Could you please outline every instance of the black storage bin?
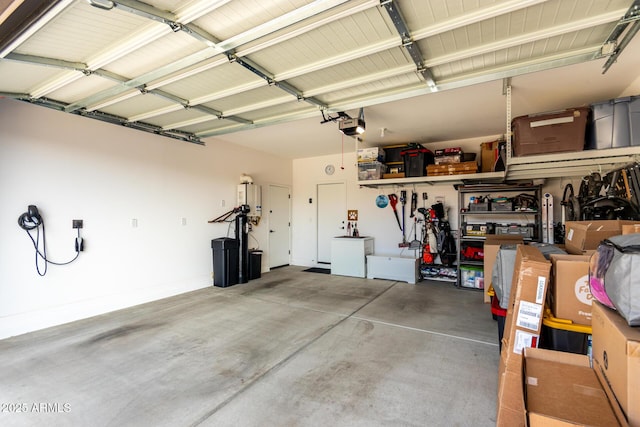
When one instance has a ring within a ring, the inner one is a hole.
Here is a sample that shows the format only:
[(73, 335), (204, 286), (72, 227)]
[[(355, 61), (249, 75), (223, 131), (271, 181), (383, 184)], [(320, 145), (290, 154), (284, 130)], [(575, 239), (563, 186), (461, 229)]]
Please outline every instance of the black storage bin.
[(249, 280), (255, 279), (259, 279), (261, 276), (262, 251), (258, 250), (249, 250)]
[(387, 146), (383, 147), (385, 154), (385, 161), (387, 164), (392, 163), (401, 162), (403, 161), (401, 153), (405, 150), (412, 147), (407, 144), (400, 144), (396, 145)]
[(575, 324), (570, 321), (555, 318), (548, 313), (544, 315), (540, 338), (539, 347), (541, 348), (586, 355), (590, 354), (591, 346), (591, 335), (592, 329), (590, 325), (583, 325)]
[(239, 263), (238, 259), (239, 251), (238, 239), (229, 238), (225, 237), (211, 240), (211, 245), (213, 253), (214, 286), (222, 287), (226, 287), (237, 284), (239, 280)]
[(401, 153), (404, 163), (405, 177), (415, 177), (426, 176), (426, 166), (430, 164), (434, 164), (434, 156), (432, 152), (425, 148), (412, 148), (401, 151)]

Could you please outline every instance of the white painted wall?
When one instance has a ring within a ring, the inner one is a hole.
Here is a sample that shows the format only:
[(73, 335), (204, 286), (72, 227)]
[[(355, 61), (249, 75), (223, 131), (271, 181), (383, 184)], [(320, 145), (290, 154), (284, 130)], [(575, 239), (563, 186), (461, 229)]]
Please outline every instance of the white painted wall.
[[(268, 184), (292, 185), (292, 168), (290, 160), (211, 140), (204, 147), (5, 99), (0, 99), (0, 300), (0, 338), (59, 324), (212, 285), (212, 257), (210, 239), (234, 233), (226, 224), (207, 224), (210, 220), (231, 209), (236, 204), (236, 188), (241, 173), (249, 173), (263, 189), (263, 212), (268, 212)], [(77, 261), (67, 266), (50, 266), (45, 278), (36, 273), (34, 247), (25, 232), (17, 226), (17, 219), (31, 203), (37, 205), (45, 219), (48, 257), (57, 262), (73, 258), (75, 231), (71, 227), (72, 219), (84, 219), (85, 250)], [(265, 217), (251, 235), (249, 246), (264, 249), (263, 266), (268, 266), (268, 225)], [(133, 218), (138, 219), (138, 228), (131, 227)]]

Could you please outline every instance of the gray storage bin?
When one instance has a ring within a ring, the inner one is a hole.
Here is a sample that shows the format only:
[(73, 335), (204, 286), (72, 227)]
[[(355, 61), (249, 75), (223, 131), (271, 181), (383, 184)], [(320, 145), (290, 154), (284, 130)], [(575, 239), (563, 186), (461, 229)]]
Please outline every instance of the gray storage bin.
[(626, 147), (633, 145), (640, 145), (640, 96), (618, 98), (592, 104), (593, 118), (590, 124), (589, 133), (587, 140), (587, 149), (602, 149)]

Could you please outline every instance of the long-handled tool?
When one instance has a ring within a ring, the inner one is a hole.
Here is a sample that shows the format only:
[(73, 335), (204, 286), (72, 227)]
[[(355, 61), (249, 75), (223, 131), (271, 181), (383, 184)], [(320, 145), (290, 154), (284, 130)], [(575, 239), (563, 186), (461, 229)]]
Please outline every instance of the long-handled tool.
[(409, 248), (413, 250), (417, 250), (421, 248), (422, 244), (422, 242), (421, 241), (417, 239), (417, 235), (418, 219), (417, 215), (414, 215), (414, 222), (413, 226), (414, 238), (409, 244)]
[(415, 216), (415, 212), (417, 208), (417, 193), (413, 191), (412, 192), (411, 199), (410, 218), (412, 218)]
[(414, 239), (409, 243), (409, 248), (415, 250), (420, 249), (421, 245), (421, 241), (417, 239), (417, 228), (418, 222), (416, 213), (417, 207), (417, 202), (418, 196), (416, 192), (412, 190), (411, 201), (411, 211), (410, 215), (414, 220), (413, 229), (414, 235)]
[(406, 190), (401, 190), (400, 203), (401, 201), (402, 207), (402, 234), (403, 232), (402, 246), (407, 246), (406, 238), (405, 217), (405, 208), (407, 199), (406, 198), (407, 194)]
[(403, 230), (402, 225), (401, 225), (397, 210), (397, 208), (398, 198), (396, 194), (389, 194), (388, 196), (389, 202), (392, 208), (399, 227), (402, 232)]

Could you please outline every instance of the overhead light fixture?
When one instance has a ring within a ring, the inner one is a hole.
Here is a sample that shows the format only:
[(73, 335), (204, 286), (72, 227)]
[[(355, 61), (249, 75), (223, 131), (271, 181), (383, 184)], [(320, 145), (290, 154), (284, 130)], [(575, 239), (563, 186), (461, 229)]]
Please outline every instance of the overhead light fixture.
[(339, 130), (346, 135), (351, 136), (363, 134), (365, 132), (364, 109), (360, 107), (359, 118), (355, 119), (348, 116), (344, 117), (339, 123)]

